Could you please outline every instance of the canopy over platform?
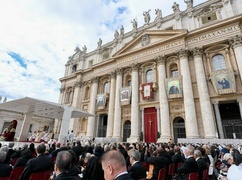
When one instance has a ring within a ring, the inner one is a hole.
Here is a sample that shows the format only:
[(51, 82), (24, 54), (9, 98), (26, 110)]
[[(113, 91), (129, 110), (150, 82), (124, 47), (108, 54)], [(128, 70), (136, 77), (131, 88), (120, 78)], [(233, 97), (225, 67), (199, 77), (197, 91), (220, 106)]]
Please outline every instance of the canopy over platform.
[(53, 119), (57, 119), (62, 120), (60, 133), (59, 137), (59, 141), (61, 141), (66, 135), (67, 137), (70, 118), (75, 118), (93, 116), (95, 115), (88, 113), (88, 112), (77, 109), (71, 106), (65, 105), (60, 104), (42, 100), (35, 99), (33, 98), (26, 97), (24, 98), (7, 102), (3, 103), (0, 104), (0, 110), (2, 110), (16, 113), (20, 113), (25, 114), (24, 122), (23, 123), (20, 134), (20, 139), (18, 140), (25, 140), (25, 138), (28, 132), (30, 124), (30, 122), (33, 116), (42, 117)]

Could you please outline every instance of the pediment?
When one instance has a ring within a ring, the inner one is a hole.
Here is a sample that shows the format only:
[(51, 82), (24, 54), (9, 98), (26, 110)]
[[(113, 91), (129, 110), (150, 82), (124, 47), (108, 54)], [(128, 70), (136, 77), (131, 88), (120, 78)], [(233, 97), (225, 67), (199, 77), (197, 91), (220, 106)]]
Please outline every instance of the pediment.
[(125, 55), (146, 49), (159, 44), (164, 43), (168, 41), (173, 40), (180, 37), (185, 36), (183, 35), (187, 34), (187, 30), (151, 30), (149, 31), (145, 31), (141, 33), (128, 43), (122, 48), (113, 55), (113, 57), (117, 57)]

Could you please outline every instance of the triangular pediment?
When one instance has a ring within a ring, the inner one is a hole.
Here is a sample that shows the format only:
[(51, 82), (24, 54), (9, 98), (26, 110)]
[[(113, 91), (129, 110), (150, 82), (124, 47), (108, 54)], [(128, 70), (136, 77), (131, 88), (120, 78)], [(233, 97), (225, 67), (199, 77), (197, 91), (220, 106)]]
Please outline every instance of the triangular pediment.
[(150, 31), (145, 31), (136, 36), (135, 38), (128, 43), (122, 48), (113, 55), (113, 57), (117, 57), (125, 55), (146, 49), (156, 45), (170, 41), (183, 36), (186, 34), (187, 34), (187, 30), (148, 30)]

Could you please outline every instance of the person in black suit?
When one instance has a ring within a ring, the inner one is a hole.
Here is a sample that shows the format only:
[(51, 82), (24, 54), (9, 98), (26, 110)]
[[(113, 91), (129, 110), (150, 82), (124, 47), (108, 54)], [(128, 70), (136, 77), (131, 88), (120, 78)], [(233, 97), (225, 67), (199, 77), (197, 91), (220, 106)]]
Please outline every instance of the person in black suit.
[(29, 179), (30, 175), (34, 172), (44, 171), (51, 170), (52, 166), (52, 162), (51, 157), (45, 155), (46, 147), (44, 143), (39, 145), (38, 144), (37, 151), (38, 156), (35, 158), (30, 159), (27, 163), (23, 172), (20, 177), (20, 180), (24, 180)]
[(23, 166), (24, 167), (27, 163), (30, 158), (31, 160), (31, 154), (32, 154), (30, 149), (24, 149), (26, 150), (22, 151), (21, 156), (16, 162), (14, 166), (14, 168), (18, 167), (22, 167)]
[(56, 177), (53, 178), (53, 180), (63, 180), (61, 179), (69, 180), (73, 180), (74, 178), (69, 175), (68, 172), (69, 169), (72, 163), (72, 155), (67, 151), (60, 151), (57, 156), (56, 160), (55, 169), (54, 167)]
[(8, 165), (3, 163), (6, 158), (7, 154), (7, 153), (1, 150), (0, 151), (0, 177), (9, 177), (12, 170), (12, 167)]
[[(146, 146), (145, 161), (148, 162), (150, 164), (154, 165), (152, 180), (153, 178), (154, 180), (158, 178), (158, 174), (160, 169), (162, 168), (166, 168), (166, 167), (168, 164), (168, 160), (167, 158), (163, 156), (165, 150), (161, 147), (157, 148), (156, 151), (157, 156), (154, 156), (153, 153), (152, 149), (150, 149), (147, 147)], [(151, 157), (147, 157), (147, 155), (149, 152)]]
[(138, 180), (144, 178), (146, 178), (146, 170), (144, 166), (139, 162), (140, 160), (140, 154), (138, 150), (132, 149), (128, 152), (131, 166), (128, 170), (128, 172), (131, 178), (135, 179), (133, 180)]
[(202, 154), (200, 150), (195, 150), (194, 153), (194, 157), (196, 161), (198, 166), (198, 170), (199, 180), (202, 180), (203, 171), (206, 169), (208, 169), (208, 165), (207, 164), (202, 157)]
[(81, 142), (78, 140), (76, 143), (76, 147), (75, 145), (72, 149), (75, 153), (78, 159), (79, 159), (80, 156), (83, 155), (85, 150), (83, 146), (82, 148)]
[(10, 156), (12, 159), (19, 158), (21, 156), (21, 152), (24, 150), (28, 148), (28, 144), (24, 144), (21, 148), (22, 149), (18, 150)]
[(183, 162), (183, 159), (181, 155), (180, 147), (179, 146), (175, 146), (174, 149), (175, 154), (172, 158), (172, 160), (175, 164), (175, 173), (177, 171), (177, 167), (178, 163), (182, 162), (181, 163)]
[(10, 164), (11, 162), (11, 158), (10, 158), (12, 154), (13, 154), (17, 151), (13, 150), (14, 142), (10, 142), (8, 145), (8, 149), (6, 158), (4, 162), (6, 164)]
[(177, 179), (182, 180), (187, 180), (190, 173), (197, 172), (198, 172), (198, 167), (197, 163), (194, 158), (193, 156), (194, 154), (194, 147), (190, 145), (189, 145), (185, 147), (184, 152), (184, 156), (185, 154), (186, 159), (183, 163), (181, 167), (177, 169), (177, 173), (180, 175), (177, 177)]
[(102, 168), (104, 172), (104, 176), (105, 180), (133, 180), (130, 176), (127, 171), (125, 159), (123, 155), (119, 151), (115, 150), (112, 150), (105, 152), (100, 159), (100, 160), (102, 164)]
[(51, 154), (52, 156), (53, 157), (57, 157), (58, 152), (60, 152), (60, 149), (61, 143), (58, 142), (56, 145), (56, 149), (54, 151), (53, 150)]

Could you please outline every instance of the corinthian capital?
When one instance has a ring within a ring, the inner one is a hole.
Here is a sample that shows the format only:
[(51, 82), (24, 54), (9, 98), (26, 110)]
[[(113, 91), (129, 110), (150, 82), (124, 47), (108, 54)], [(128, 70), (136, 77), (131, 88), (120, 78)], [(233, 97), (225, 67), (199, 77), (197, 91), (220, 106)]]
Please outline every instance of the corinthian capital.
[(203, 53), (203, 49), (202, 48), (194, 47), (196, 48), (192, 49), (192, 53), (194, 57), (199, 56), (201, 57)]
[(77, 87), (82, 87), (83, 83), (81, 81), (79, 82), (74, 83), (74, 86)]
[(180, 58), (187, 58), (188, 54), (189, 54), (189, 50), (185, 49), (181, 49), (181, 50), (177, 52), (177, 56)]
[(166, 56), (164, 55), (162, 55), (157, 57), (156, 56), (155, 61), (156, 61), (159, 66), (160, 64), (163, 65), (166, 63)]
[(109, 74), (109, 75), (111, 78), (115, 78), (116, 73), (113, 71), (112, 70)]
[(94, 83), (98, 83), (99, 78), (97, 77), (93, 77), (91, 80), (92, 85)]
[(121, 68), (117, 68), (116, 70), (116, 74), (119, 75), (123, 73), (123, 69)]
[(133, 71), (137, 71), (139, 68), (140, 64), (138, 63), (134, 63), (130, 65), (130, 66), (132, 70)]
[(229, 42), (232, 47), (235, 48), (242, 45), (242, 35), (237, 35), (233, 37), (234, 38), (229, 39)]

